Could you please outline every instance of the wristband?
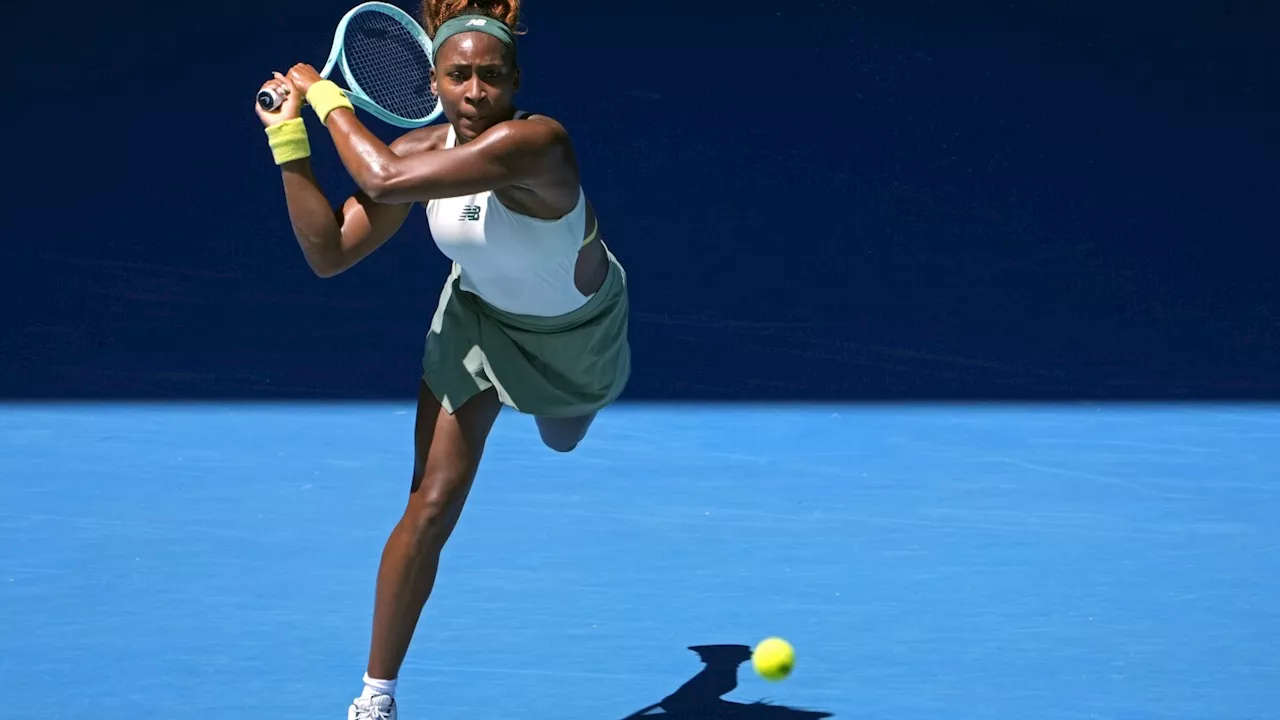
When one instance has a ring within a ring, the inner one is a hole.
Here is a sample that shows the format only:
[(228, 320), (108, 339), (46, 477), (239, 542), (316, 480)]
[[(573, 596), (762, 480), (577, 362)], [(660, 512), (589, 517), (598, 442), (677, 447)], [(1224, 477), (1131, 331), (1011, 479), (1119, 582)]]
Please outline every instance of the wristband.
[(339, 108), (346, 108), (354, 111), (354, 107), (340, 87), (334, 82), (327, 80), (322, 80), (313, 84), (306, 93), (306, 101), (313, 108), (323, 125), (332, 111)]
[(276, 164), (281, 165), (292, 161), (309, 157), (311, 153), (307, 133), (303, 119), (298, 117), (270, 126), (265, 129), (270, 147)]

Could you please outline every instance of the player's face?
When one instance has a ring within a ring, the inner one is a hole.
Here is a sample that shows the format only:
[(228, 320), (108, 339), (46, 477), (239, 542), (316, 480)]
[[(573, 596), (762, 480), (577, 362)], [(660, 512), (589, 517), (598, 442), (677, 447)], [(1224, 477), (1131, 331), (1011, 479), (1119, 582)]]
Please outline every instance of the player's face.
[(510, 118), (513, 113), (513, 98), (519, 84), (519, 72), (505, 52), (505, 46), (496, 38), (479, 32), (466, 32), (451, 37), (440, 50), (432, 77), (432, 89), (439, 98), (444, 114), (453, 125), (461, 141), (473, 139), (489, 127)]

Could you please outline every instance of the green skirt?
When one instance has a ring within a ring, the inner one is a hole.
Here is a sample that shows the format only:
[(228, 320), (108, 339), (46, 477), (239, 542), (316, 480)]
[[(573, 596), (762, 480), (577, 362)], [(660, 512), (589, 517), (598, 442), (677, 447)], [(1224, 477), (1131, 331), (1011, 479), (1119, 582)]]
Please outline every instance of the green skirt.
[(500, 310), (460, 287), (460, 268), (456, 263), (442, 291), (426, 340), (423, 361), (423, 378), (446, 411), (452, 414), (474, 395), (493, 387), (503, 403), (523, 413), (545, 417), (575, 417), (588, 415), (610, 404), (620, 395), (630, 378), (631, 358), (628, 336), (629, 304), (625, 271), (612, 253), (608, 254), (610, 267), (602, 287), (583, 306), (567, 314), (551, 318), (515, 314)]

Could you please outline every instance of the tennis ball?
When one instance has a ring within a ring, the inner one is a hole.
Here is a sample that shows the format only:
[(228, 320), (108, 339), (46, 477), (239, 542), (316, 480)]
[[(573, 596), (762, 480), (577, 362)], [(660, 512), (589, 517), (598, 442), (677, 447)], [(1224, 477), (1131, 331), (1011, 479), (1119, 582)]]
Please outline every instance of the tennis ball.
[(788, 677), (794, 668), (795, 656), (793, 647), (786, 641), (777, 637), (770, 637), (760, 642), (755, 648), (752, 655), (752, 663), (758, 674), (769, 681), (779, 681)]

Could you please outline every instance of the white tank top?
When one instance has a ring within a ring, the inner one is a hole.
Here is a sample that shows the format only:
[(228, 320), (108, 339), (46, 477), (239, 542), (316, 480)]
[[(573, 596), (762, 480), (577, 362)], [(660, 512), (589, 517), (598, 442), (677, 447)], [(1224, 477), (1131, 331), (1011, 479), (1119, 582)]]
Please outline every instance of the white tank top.
[[(459, 267), (461, 289), (477, 295), (493, 306), (511, 313), (547, 317), (563, 315), (584, 305), (589, 298), (578, 291), (574, 279), (577, 256), (583, 244), (587, 203), (581, 187), (577, 204), (567, 215), (555, 220), (540, 219), (517, 213), (505, 207), (491, 191), (456, 197), (430, 200), (425, 207), (430, 231), (436, 246)], [(456, 140), (454, 128), (449, 126), (445, 149), (454, 147)]]

